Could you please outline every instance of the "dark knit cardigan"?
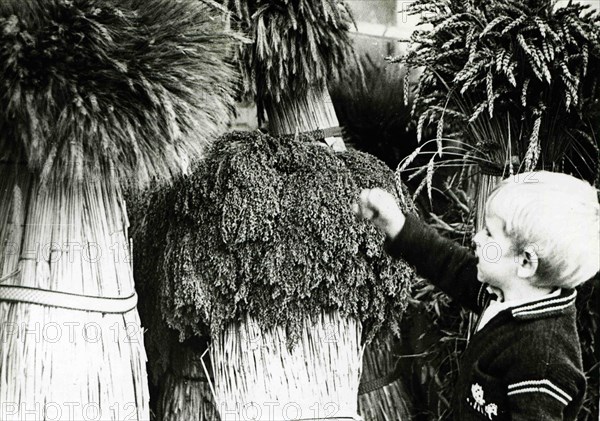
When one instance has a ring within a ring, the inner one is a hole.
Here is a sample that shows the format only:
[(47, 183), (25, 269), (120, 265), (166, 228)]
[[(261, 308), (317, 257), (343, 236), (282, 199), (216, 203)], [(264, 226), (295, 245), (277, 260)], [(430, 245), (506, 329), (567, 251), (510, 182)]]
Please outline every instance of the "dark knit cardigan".
[[(488, 322), (481, 330), (474, 334), (461, 358), (458, 378), (455, 389), (454, 407), (455, 419), (462, 421), (477, 420), (534, 420), (538, 421), (575, 420), (583, 401), (586, 383), (582, 368), (581, 350), (576, 328), (575, 303), (576, 291), (564, 288), (559, 297), (548, 298), (503, 310)], [(477, 280), (477, 258), (468, 249), (442, 237), (434, 230), (409, 215), (402, 230), (395, 238), (386, 240), (386, 248), (392, 256), (403, 258), (416, 267), (417, 273), (431, 281), (461, 304), (480, 315), (493, 296), (487, 292), (486, 285)]]

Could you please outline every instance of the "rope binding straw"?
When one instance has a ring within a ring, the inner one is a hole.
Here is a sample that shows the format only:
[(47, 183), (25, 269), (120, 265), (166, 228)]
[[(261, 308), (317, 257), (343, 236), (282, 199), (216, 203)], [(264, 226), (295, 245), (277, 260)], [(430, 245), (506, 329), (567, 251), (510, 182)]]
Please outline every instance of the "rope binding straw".
[(358, 393), (359, 395), (366, 394), (389, 385), (400, 378), (400, 374), (396, 372), (392, 372), (385, 375), (381, 377), (371, 380), (363, 382), (361, 381), (359, 385)]
[(9, 285), (0, 285), (0, 301), (17, 302), (49, 306), (73, 310), (97, 312), (102, 313), (123, 314), (135, 309), (137, 302), (137, 295), (134, 291), (131, 295), (123, 297), (101, 297), (84, 295), (36, 288), (23, 286)]
[(320, 141), (332, 137), (341, 137), (343, 133), (341, 128), (336, 126), (337, 127), (332, 127), (297, 133), (280, 135), (279, 137), (286, 139), (298, 139), (301, 141)]

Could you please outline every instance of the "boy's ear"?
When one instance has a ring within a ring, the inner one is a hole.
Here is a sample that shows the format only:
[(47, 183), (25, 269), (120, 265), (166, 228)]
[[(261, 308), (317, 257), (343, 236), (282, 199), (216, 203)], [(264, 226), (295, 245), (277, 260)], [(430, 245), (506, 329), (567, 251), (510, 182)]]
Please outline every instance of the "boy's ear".
[(538, 267), (538, 255), (533, 247), (527, 247), (524, 251), (519, 254), (518, 259), (518, 264), (517, 275), (521, 278), (528, 278), (532, 277), (536, 274)]

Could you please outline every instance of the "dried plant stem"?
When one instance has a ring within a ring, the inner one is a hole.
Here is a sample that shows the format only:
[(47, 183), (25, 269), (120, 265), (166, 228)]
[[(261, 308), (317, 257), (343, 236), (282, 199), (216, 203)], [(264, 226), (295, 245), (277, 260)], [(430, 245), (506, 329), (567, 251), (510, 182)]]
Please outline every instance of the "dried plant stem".
[(242, 417), (257, 416), (256, 420), (315, 418), (340, 419), (347, 417), (357, 417), (357, 396), (364, 348), (361, 344), (362, 324), (351, 318), (341, 317), (338, 311), (322, 312), (304, 320), (301, 338), (292, 349), (287, 348), (288, 338), (284, 329), (281, 325), (263, 332), (256, 321), (248, 317), (240, 323), (230, 325), (222, 334), (212, 338), (210, 353), (214, 371), (217, 407), (223, 419), (234, 416)]
[[(146, 362), (141, 325), (136, 309), (123, 314), (110, 314), (67, 309), (21, 302), (5, 302), (0, 302), (0, 401), (10, 406), (8, 414), (19, 420), (35, 411), (37, 419), (56, 419), (149, 420)], [(0, 257), (0, 273), (4, 284), (26, 286), (78, 294), (105, 297), (121, 297), (131, 295), (134, 289), (131, 266), (128, 259), (127, 219), (120, 189), (109, 177), (66, 183), (55, 181), (43, 182), (25, 168), (0, 165), (0, 241), (2, 253)]]

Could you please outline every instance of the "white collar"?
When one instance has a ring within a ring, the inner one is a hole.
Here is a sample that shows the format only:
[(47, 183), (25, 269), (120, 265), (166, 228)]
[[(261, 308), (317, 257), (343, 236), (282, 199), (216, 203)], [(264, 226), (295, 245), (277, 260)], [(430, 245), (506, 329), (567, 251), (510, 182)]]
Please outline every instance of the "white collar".
[[(560, 297), (563, 291), (561, 288), (559, 288), (544, 296), (542, 300), (538, 298), (533, 299), (529, 298), (524, 299), (503, 301), (491, 300), (489, 304), (481, 315), (479, 322), (477, 326), (477, 331), (481, 330), (489, 321), (502, 311), (508, 309), (512, 309), (512, 315), (516, 318), (527, 316), (533, 312), (539, 312), (538, 307), (543, 307), (543, 311), (547, 312), (549, 309), (547, 305), (535, 304), (531, 304), (536, 302), (545, 303), (551, 303), (556, 300), (553, 299)], [(574, 300), (574, 295), (565, 296), (565, 303), (571, 304)], [(487, 291), (495, 295), (488, 285)]]

